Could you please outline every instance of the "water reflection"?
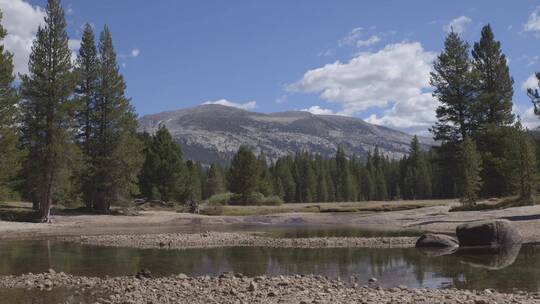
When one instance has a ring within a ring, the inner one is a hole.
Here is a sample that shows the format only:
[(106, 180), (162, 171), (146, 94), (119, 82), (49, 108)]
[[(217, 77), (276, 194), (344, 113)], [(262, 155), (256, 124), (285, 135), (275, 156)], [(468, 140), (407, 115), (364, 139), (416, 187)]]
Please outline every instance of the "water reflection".
[(265, 227), (263, 232), (265, 236), (280, 238), (302, 238), (325, 237), (397, 237), (404, 236), (417, 237), (422, 234), (422, 231), (408, 230), (395, 230), (391, 231), (377, 230), (372, 230), (344, 227), (337, 228), (333, 227), (322, 228), (319, 226), (314, 227), (306, 226), (299, 226), (295, 227)]
[(96, 303), (103, 295), (92, 294), (91, 292), (80, 293), (80, 292), (74, 290), (62, 288), (55, 288), (49, 291), (32, 289), (0, 289), (0, 299), (1, 303), (20, 304), (43, 304), (54, 303), (77, 304), (91, 304)]
[(494, 247), (470, 248), (461, 248), (456, 252), (460, 257), (462, 262), (470, 266), (492, 270), (498, 270), (506, 268), (512, 265), (516, 261), (521, 249), (521, 244), (508, 245), (510, 246)]
[(193, 275), (217, 275), (226, 271), (240, 272), (250, 276), (290, 274), (316, 274), (347, 279), (352, 275), (357, 276), (364, 283), (371, 277), (377, 277), (384, 287), (390, 287), (402, 284), (412, 287), (427, 287), (431, 288), (452, 287), (474, 289), (494, 288), (503, 291), (511, 291), (515, 288), (530, 291), (540, 291), (540, 246), (530, 245), (510, 250), (480, 255), (473, 255), (463, 251), (452, 255), (434, 256), (413, 248), (399, 249), (328, 248), (324, 249), (243, 248), (239, 247), (226, 248), (176, 250), (144, 250), (124, 248), (111, 248), (43, 241), (15, 242), (0, 244), (0, 274), (18, 274), (30, 272), (43, 272), (50, 268), (78, 275), (97, 276), (109, 276), (132, 275), (142, 268), (149, 268), (155, 276), (182, 273)]

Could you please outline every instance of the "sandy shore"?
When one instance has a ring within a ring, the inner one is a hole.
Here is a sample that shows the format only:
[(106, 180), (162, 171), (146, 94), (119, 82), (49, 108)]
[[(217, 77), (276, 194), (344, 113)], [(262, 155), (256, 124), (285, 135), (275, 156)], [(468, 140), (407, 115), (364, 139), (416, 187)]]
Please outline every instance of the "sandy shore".
[(89, 290), (99, 291), (103, 296), (97, 303), (145, 304), (150, 303), (306, 303), (445, 303), (449, 304), (466, 303), (480, 304), (487, 303), (540, 303), (539, 293), (527, 293), (505, 294), (492, 290), (474, 291), (451, 289), (410, 289), (404, 286), (388, 289), (378, 288), (376, 283), (359, 282), (353, 277), (346, 281), (329, 279), (319, 276), (289, 276), (248, 278), (240, 274), (224, 274), (218, 277), (189, 277), (182, 274), (162, 278), (138, 279), (134, 277), (98, 278), (73, 276), (52, 271), (50, 273), (0, 277), (0, 288), (48, 289), (59, 288), (77, 288), (78, 292)]
[(64, 240), (78, 242), (84, 244), (104, 246), (121, 247), (150, 248), (176, 249), (197, 248), (230, 247), (262, 247), (285, 248), (360, 248), (364, 247), (375, 248), (399, 248), (414, 247), (417, 237), (376, 237), (372, 238), (352, 237), (326, 237), (304, 238), (275, 238), (260, 236), (255, 233), (246, 232), (242, 233), (214, 232), (186, 234), (181, 233), (159, 234), (129, 235), (114, 235), (84, 236), (67, 238)]
[(0, 239), (48, 238), (62, 236), (98, 235), (117, 234), (143, 234), (217, 231), (231, 231), (232, 227), (247, 226), (267, 227), (272, 226), (341, 227), (376, 230), (403, 230), (454, 233), (456, 225), (477, 220), (502, 218), (511, 220), (521, 233), (526, 242), (540, 242), (540, 206), (519, 207), (500, 210), (460, 212), (448, 212), (449, 206), (437, 206), (410, 210), (374, 213), (370, 214), (346, 213), (290, 213), (254, 216), (208, 216), (179, 213), (167, 211), (143, 211), (141, 216), (107, 216), (85, 215), (55, 216), (51, 224), (21, 223), (0, 221)]

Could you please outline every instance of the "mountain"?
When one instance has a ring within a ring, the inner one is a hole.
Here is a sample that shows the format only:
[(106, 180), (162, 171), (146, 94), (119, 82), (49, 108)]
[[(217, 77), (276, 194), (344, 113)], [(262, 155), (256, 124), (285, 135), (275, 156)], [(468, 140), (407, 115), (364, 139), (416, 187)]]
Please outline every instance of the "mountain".
[[(282, 156), (304, 150), (332, 157), (340, 145), (349, 153), (354, 153), (363, 159), (376, 147), (390, 158), (399, 158), (408, 153), (412, 135), (384, 127), (374, 125), (357, 118), (333, 115), (315, 115), (307, 112), (293, 111), (268, 114), (252, 112), (232, 107), (213, 104), (143, 116), (139, 121), (141, 131), (152, 133), (161, 125), (166, 126), (182, 147), (185, 158), (208, 164), (214, 162), (225, 164), (229, 162), (240, 145), (247, 145), (258, 153), (263, 152), (270, 161)], [(430, 144), (429, 140), (423, 139), (423, 143)]]

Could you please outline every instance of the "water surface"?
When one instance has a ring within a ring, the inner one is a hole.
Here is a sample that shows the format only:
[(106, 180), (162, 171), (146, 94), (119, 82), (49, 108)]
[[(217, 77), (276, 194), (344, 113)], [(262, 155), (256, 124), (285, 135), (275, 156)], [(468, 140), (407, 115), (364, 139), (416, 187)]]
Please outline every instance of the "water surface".
[(528, 245), (497, 254), (492, 253), (479, 255), (466, 254), (439, 256), (412, 248), (402, 249), (333, 248), (316, 249), (245, 247), (176, 250), (154, 249), (142, 249), (103, 247), (48, 241), (22, 241), (0, 243), (0, 274), (16, 274), (44, 272), (50, 268), (77, 275), (106, 277), (111, 276), (133, 275), (142, 268), (147, 268), (156, 276), (183, 273), (193, 276), (206, 275), (218, 275), (224, 272), (239, 272), (250, 276), (267, 275), (304, 274), (317, 274), (335, 278), (349, 279), (350, 276), (357, 276), (362, 284), (372, 277), (377, 277), (384, 287), (403, 285), (414, 287), (440, 288), (453, 287), (482, 290), (488, 288), (494, 288), (501, 291), (512, 291), (516, 289), (528, 291), (540, 291), (540, 245)]

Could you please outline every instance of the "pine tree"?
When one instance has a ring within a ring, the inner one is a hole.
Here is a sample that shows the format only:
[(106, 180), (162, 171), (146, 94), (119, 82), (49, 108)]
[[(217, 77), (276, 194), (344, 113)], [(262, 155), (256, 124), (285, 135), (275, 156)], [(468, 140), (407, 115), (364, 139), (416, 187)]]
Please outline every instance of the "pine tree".
[(381, 168), (377, 168), (375, 172), (375, 182), (374, 180), (375, 186), (375, 199), (380, 201), (385, 200), (388, 198), (388, 193), (386, 181), (385, 179), (383, 170)]
[[(14, 78), (13, 73), (13, 55), (5, 50), (3, 44), (0, 44), (0, 201), (8, 199), (13, 197), (14, 181), (16, 176), (20, 169), (23, 155), (18, 147), (19, 137), (17, 126), (19, 122), (19, 113), (17, 108), (18, 98), (16, 91), (13, 85)], [(7, 33), (0, 23), (0, 42), (4, 39)], [(2, 19), (2, 14), (0, 11), (0, 22)]]
[(186, 179), (187, 172), (182, 157), (182, 152), (180, 146), (175, 141), (166, 127), (160, 126), (158, 130), (152, 138), (151, 142), (145, 150), (145, 159), (139, 177), (139, 184), (141, 193), (149, 200), (161, 200), (167, 202), (171, 200), (182, 201), (185, 195)]
[(327, 200), (328, 202), (332, 202), (336, 201), (336, 195), (335, 184), (332, 178), (330, 171), (331, 171), (329, 162), (326, 159), (324, 172), (323, 177), (324, 175), (324, 183), (326, 184), (327, 196)]
[(21, 77), (21, 93), (23, 100), (21, 105), (23, 113), (23, 138), (29, 154), (25, 162), (26, 186), (36, 209), (39, 209), (39, 218), (43, 221), (48, 221), (51, 204), (57, 199), (63, 183), (70, 179), (71, 173), (67, 167), (73, 160), (69, 153), (73, 146), (71, 131), (74, 125), (72, 117), (73, 103), (69, 100), (73, 93), (75, 84), (72, 72), (71, 52), (68, 46), (68, 36), (66, 30), (67, 23), (59, 0), (49, 0), (43, 25), (39, 27), (33, 44), (29, 62), (29, 74)]
[(258, 180), (259, 182), (257, 191), (265, 196), (269, 196), (273, 195), (273, 186), (272, 179), (266, 159), (266, 158), (262, 152), (258, 157)]
[(92, 181), (95, 188), (94, 201), (94, 210), (100, 213), (108, 213), (112, 203), (125, 200), (134, 193), (136, 181), (142, 162), (142, 145), (136, 136), (137, 122), (134, 110), (125, 94), (126, 86), (124, 79), (120, 73), (113, 44), (111, 33), (106, 25), (99, 40), (99, 85), (96, 104), (92, 118), (92, 145), (91, 149), (93, 174)]
[(507, 60), (501, 49), (501, 43), (495, 40), (492, 30), (489, 24), (482, 28), (480, 41), (474, 44), (472, 55), (473, 72), (476, 78), (475, 85), (475, 93), (477, 97), (474, 111), (476, 128), (483, 129), (488, 123), (497, 126), (507, 126), (512, 124), (514, 120), (512, 112), (513, 85), (514, 81), (510, 75), (509, 68), (507, 64)]
[(328, 202), (328, 187), (326, 179), (327, 170), (326, 168), (324, 159), (319, 155), (318, 155), (315, 162), (316, 168), (315, 172), (317, 185), (316, 188), (316, 197), (315, 201), (320, 202)]
[(189, 160), (186, 163), (188, 174), (185, 197), (191, 200), (198, 201), (202, 199), (202, 185), (203, 183), (201, 179), (202, 173), (202, 167), (200, 163)]
[(540, 73), (537, 72), (535, 75), (537, 80), (537, 85), (533, 88), (527, 88), (527, 93), (534, 107), (534, 112), (536, 115), (540, 115), (540, 93), (538, 89), (538, 88), (540, 84)]
[(461, 144), (459, 154), (459, 166), (460, 170), (459, 183), (459, 188), (463, 204), (469, 206), (474, 205), (482, 182), (479, 174), (481, 169), (481, 158), (476, 148), (476, 144), (470, 137), (466, 137), (464, 141)]
[(452, 32), (446, 37), (444, 51), (439, 55), (434, 63), (434, 72), (431, 73), (431, 84), (434, 88), (434, 97), (437, 98), (440, 104), (436, 111), (437, 122), (431, 130), (436, 140), (458, 142), (471, 133), (472, 111), (474, 92), (474, 87), (472, 84), (472, 73), (470, 72), (469, 49), (468, 43), (462, 40), (456, 32)]
[(83, 199), (88, 210), (92, 211), (95, 191), (91, 176), (93, 170), (91, 160), (92, 159), (91, 150), (92, 131), (93, 127), (92, 122), (95, 121), (94, 112), (96, 105), (97, 92), (99, 84), (98, 74), (99, 68), (99, 61), (95, 41), (95, 36), (92, 27), (87, 23), (85, 26), (82, 38), (81, 46), (78, 53), (75, 72), (76, 72), (78, 80), (75, 90), (75, 97), (77, 102), (76, 123), (76, 127), (78, 131), (77, 137), (79, 144), (84, 156), (85, 164), (81, 177)]
[(81, 44), (77, 58), (75, 72), (77, 73), (78, 81), (75, 90), (75, 95), (79, 103), (76, 115), (77, 127), (79, 131), (78, 138), (86, 155), (90, 155), (90, 145), (93, 126), (91, 124), (94, 119), (92, 117), (96, 104), (97, 92), (99, 84), (98, 74), (99, 70), (99, 62), (94, 33), (92, 26), (87, 23), (85, 25)]
[(513, 153), (514, 151), (513, 159), (516, 164), (511, 166), (514, 168), (514, 180), (517, 187), (520, 200), (525, 204), (534, 204), (534, 197), (537, 192), (539, 179), (538, 168), (538, 163), (536, 157), (536, 148), (530, 136), (522, 126), (520, 121), (518, 120), (515, 126), (516, 133), (513, 139), (514, 145)]
[(232, 192), (241, 196), (241, 202), (245, 204), (249, 202), (250, 196), (256, 191), (259, 184), (258, 177), (258, 163), (257, 159), (251, 150), (245, 146), (241, 146), (231, 162), (231, 166), (229, 172), (230, 184), (230, 188)]
[(422, 199), (430, 198), (432, 194), (432, 179), (430, 167), (425, 154), (421, 149), (420, 143), (417, 136), (414, 136), (411, 142), (409, 157), (404, 159), (405, 165), (406, 166), (403, 186), (404, 185), (408, 198), (413, 199), (423, 198)]
[(352, 200), (353, 193), (352, 178), (349, 166), (349, 163), (346, 157), (345, 152), (340, 146), (337, 151), (335, 159), (336, 159), (337, 170), (336, 183), (336, 195), (337, 193), (336, 201), (348, 201)]
[(208, 170), (206, 182), (206, 190), (207, 192), (205, 196), (210, 197), (216, 194), (222, 193), (226, 191), (226, 186), (224, 172), (223, 168), (218, 164), (212, 164)]
[(294, 164), (290, 156), (286, 156), (286, 157), (278, 159), (275, 165), (275, 170), (276, 180), (277, 178), (283, 189), (283, 198), (285, 202), (291, 202), (295, 201), (296, 195), (296, 185), (292, 171)]

